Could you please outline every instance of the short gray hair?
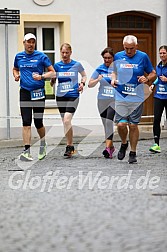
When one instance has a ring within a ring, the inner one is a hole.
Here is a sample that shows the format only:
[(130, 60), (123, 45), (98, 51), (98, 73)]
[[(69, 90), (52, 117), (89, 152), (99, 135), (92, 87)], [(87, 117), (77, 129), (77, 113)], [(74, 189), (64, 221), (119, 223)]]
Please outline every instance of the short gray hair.
[(133, 43), (136, 45), (138, 44), (137, 39), (138, 38), (133, 35), (128, 35), (126, 36), (125, 36), (123, 40), (123, 44), (126, 43), (130, 44)]

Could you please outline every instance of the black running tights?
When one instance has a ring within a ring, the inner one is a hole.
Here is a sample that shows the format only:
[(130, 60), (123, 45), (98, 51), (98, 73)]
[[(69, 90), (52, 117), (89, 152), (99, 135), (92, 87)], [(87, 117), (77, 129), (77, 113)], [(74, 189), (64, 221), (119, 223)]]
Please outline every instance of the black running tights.
[(161, 119), (164, 108), (165, 108), (166, 112), (166, 119), (167, 117), (167, 99), (164, 99), (154, 98), (154, 116), (153, 131), (155, 143), (157, 143), (159, 146), (159, 140), (161, 132), (161, 126), (160, 128)]

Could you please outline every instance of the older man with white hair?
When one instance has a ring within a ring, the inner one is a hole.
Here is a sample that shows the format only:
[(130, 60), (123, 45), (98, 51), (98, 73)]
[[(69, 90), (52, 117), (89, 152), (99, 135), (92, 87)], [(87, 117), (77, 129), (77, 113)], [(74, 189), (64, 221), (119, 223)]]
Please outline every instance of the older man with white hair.
[(129, 155), (128, 163), (137, 163), (136, 152), (137, 145), (139, 137), (139, 133), (138, 124), (140, 120), (142, 113), (143, 102), (146, 98), (144, 92), (145, 86), (156, 79), (156, 73), (147, 54), (137, 49), (138, 44), (136, 36), (130, 35), (124, 36), (123, 43), (124, 51), (119, 52), (115, 54), (114, 61), (114, 76), (111, 85), (116, 88), (116, 103), (115, 107), (116, 113), (115, 120), (117, 124), (118, 133), (122, 141), (121, 146), (118, 153), (118, 159), (123, 160), (125, 156), (128, 146), (128, 142), (127, 137), (129, 131), (129, 140), (131, 149)]

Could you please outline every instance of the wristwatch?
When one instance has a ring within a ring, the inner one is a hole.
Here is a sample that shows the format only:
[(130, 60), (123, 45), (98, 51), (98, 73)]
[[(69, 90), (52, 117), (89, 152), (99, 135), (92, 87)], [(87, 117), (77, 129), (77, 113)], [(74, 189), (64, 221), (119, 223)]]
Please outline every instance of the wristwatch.
[(45, 77), (43, 73), (41, 76), (41, 80), (45, 80)]

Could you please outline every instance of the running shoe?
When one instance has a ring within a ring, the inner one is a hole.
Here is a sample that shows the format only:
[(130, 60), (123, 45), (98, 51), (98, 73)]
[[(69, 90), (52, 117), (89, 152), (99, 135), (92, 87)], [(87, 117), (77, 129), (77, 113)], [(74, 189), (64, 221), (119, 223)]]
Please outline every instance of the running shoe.
[(115, 152), (115, 148), (113, 146), (112, 148), (106, 147), (102, 154), (103, 154), (105, 158), (113, 158), (113, 153)]
[(121, 146), (118, 153), (118, 156), (117, 156), (119, 160), (123, 160), (125, 156), (127, 148), (128, 148), (128, 142), (125, 144), (121, 144)]
[(136, 163), (137, 163), (136, 154), (136, 152), (132, 152), (131, 150), (129, 154), (129, 158), (128, 162), (129, 164)]
[(75, 153), (74, 146), (67, 145), (66, 148), (64, 155), (64, 156), (71, 157), (73, 153), (74, 154)]
[(33, 159), (30, 153), (25, 151), (22, 153), (21, 153), (20, 157), (19, 157), (21, 161), (33, 161)]
[(46, 154), (46, 147), (47, 149), (46, 142), (44, 146), (40, 146), (38, 157), (39, 160), (41, 160), (45, 158)]
[(154, 144), (154, 145), (150, 147), (149, 151), (153, 152), (154, 153), (160, 153), (161, 151), (161, 149), (159, 145), (158, 144)]

